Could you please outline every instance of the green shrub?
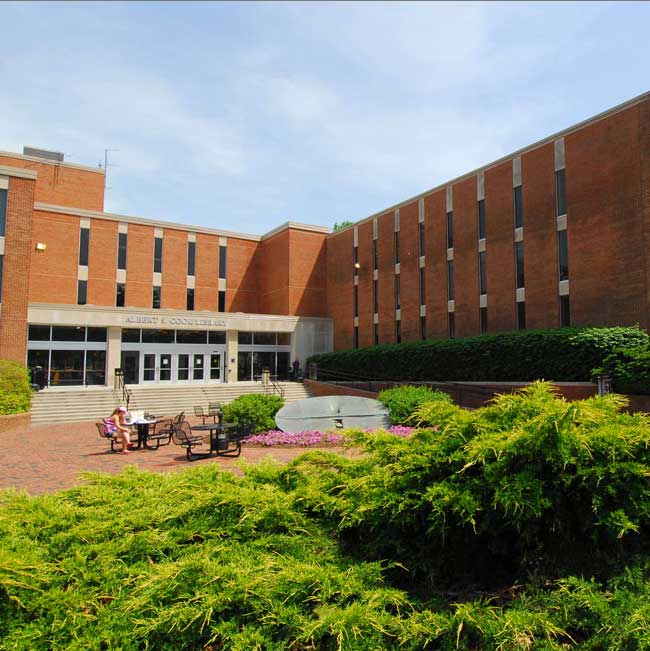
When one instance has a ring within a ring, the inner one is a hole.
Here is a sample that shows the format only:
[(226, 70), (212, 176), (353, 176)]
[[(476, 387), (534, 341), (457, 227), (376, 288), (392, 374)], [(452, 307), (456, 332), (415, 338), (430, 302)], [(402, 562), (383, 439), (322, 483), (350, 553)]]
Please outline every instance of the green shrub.
[(436, 400), (440, 400), (451, 402), (449, 395), (441, 391), (434, 391), (428, 387), (422, 386), (416, 386), (405, 385), (383, 390), (376, 398), (390, 410), (390, 417), (393, 424), (406, 424), (419, 405), (425, 402)]
[(594, 377), (601, 373), (609, 374), (612, 379), (614, 388), (617, 392), (628, 394), (650, 394), (650, 346), (620, 349), (605, 358), (602, 368), (595, 370)]
[(0, 360), (0, 415), (23, 413), (28, 412), (30, 408), (32, 391), (30, 385), (29, 374), (26, 368), (20, 364), (7, 360)]
[(283, 406), (284, 402), (283, 398), (275, 395), (257, 394), (247, 394), (239, 397), (223, 407), (224, 421), (238, 423), (245, 421), (253, 421), (255, 428), (255, 432), (273, 429), (276, 427), (274, 417), (278, 410)]
[(527, 381), (541, 379), (556, 381), (590, 381), (592, 369), (603, 366), (603, 360), (615, 349), (649, 345), (650, 337), (643, 330), (631, 327), (611, 328), (563, 328), (523, 331), (449, 340), (430, 340), (397, 344), (389, 344), (312, 356), (308, 361), (318, 363), (318, 377), (324, 379), (365, 379), (407, 381)]

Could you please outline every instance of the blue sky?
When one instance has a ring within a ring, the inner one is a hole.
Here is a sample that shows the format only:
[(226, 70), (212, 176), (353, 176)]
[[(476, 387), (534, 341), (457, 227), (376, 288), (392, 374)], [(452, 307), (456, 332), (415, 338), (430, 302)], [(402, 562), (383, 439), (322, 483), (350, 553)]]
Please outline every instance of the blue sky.
[(3, 26), (3, 53), (0, 59), (0, 149), (21, 152), (24, 144), (64, 151), (68, 161), (96, 166), (107, 148), (120, 149), (112, 155), (106, 204), (107, 211), (252, 233), (263, 233), (288, 220), (328, 226), (344, 219), (358, 220), (649, 90), (647, 68), (650, 55), (650, 3), (146, 3), (0, 3), (0, 22)]

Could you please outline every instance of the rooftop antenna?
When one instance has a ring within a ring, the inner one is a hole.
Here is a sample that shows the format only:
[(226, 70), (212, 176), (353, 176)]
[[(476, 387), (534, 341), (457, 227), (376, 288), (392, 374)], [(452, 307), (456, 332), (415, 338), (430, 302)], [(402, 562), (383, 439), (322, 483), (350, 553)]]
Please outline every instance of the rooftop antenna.
[[(112, 188), (107, 185), (107, 170), (108, 166), (118, 167), (119, 166), (112, 163), (109, 163), (109, 154), (113, 152), (119, 152), (119, 149), (105, 149), (104, 161), (105, 183), (105, 190), (109, 190)], [(101, 162), (100, 165), (101, 167)]]

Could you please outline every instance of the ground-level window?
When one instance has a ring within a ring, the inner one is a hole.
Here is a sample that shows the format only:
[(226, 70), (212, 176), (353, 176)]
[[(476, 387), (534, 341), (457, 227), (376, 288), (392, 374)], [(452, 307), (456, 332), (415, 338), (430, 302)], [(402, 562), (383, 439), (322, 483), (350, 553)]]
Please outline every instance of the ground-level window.
[(288, 380), (290, 367), (290, 353), (285, 351), (238, 351), (238, 381), (251, 381), (260, 379), (264, 368), (268, 368), (271, 376), (277, 377), (278, 380)]

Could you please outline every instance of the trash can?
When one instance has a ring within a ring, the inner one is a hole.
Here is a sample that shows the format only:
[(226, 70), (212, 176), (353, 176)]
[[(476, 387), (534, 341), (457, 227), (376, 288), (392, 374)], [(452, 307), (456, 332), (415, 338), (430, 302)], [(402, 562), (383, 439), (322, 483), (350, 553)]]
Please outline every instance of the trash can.
[(45, 388), (45, 375), (44, 368), (39, 365), (30, 368), (31, 374), (31, 381), (32, 385), (38, 387), (38, 390)]

